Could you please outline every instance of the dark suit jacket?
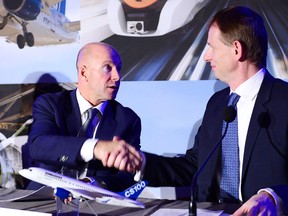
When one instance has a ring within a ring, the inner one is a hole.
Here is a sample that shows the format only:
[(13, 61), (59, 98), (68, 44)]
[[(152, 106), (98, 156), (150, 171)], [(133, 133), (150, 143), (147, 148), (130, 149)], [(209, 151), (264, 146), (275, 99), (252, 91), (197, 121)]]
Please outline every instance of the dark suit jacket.
[[(33, 106), (33, 117), (34, 121), (29, 134), (28, 143), (30, 147), (30, 155), (36, 161), (40, 162), (39, 166), (48, 169), (55, 171), (59, 171), (63, 165), (81, 170), (85, 164), (80, 158), (80, 149), (87, 138), (83, 137), (76, 137), (81, 125), (81, 117), (79, 107), (76, 98), (76, 90), (53, 94), (46, 94), (37, 98)], [(119, 136), (138, 149), (140, 149), (141, 120), (134, 111), (129, 108), (123, 106), (114, 100), (108, 102), (97, 131), (96, 138), (103, 140), (112, 140), (114, 136)], [(117, 171), (116, 169), (106, 168), (103, 167), (101, 161), (94, 160), (89, 163), (88, 176), (95, 177), (100, 177), (107, 185), (110, 190), (119, 191), (126, 188), (134, 183), (132, 175), (127, 173)]]
[[(267, 71), (257, 97), (251, 118), (246, 140), (243, 164), (242, 185), (241, 189), (243, 196), (243, 200), (246, 201), (260, 189), (267, 187), (274, 189), (283, 200), (286, 205), (288, 205), (288, 122), (288, 84), (281, 80), (273, 78)], [(165, 158), (161, 156), (146, 153), (147, 161), (144, 175), (144, 179), (148, 180), (150, 185), (158, 186), (162, 185), (179, 186), (186, 186), (191, 185), (193, 176), (197, 170), (203, 163), (212, 149), (221, 138), (223, 115), (223, 110), (227, 103), (230, 89), (226, 88), (214, 94), (208, 102), (201, 126), (198, 131), (193, 148), (189, 149), (184, 157), (176, 158)], [(198, 194), (198, 201), (202, 201), (217, 202), (219, 190), (217, 180), (218, 159), (221, 148), (218, 148), (199, 176), (197, 184)]]

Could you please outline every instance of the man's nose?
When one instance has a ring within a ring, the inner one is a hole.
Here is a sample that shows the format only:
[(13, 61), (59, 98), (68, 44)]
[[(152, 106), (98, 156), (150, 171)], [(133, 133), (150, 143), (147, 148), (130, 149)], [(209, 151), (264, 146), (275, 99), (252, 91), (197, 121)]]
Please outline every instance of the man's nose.
[(210, 48), (208, 48), (205, 53), (203, 57), (204, 61), (209, 62), (211, 61), (211, 52)]
[(119, 81), (120, 80), (120, 76), (119, 72), (115, 69), (114, 69), (111, 74), (111, 79), (114, 81)]

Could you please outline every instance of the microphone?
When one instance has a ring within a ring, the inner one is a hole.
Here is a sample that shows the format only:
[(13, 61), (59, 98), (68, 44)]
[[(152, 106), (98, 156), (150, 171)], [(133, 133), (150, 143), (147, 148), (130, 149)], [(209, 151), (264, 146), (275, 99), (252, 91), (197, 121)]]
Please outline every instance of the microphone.
[(196, 193), (196, 188), (197, 180), (199, 175), (202, 171), (214, 153), (219, 146), (226, 135), (229, 123), (235, 120), (237, 113), (236, 109), (232, 106), (226, 106), (223, 111), (223, 120), (227, 123), (223, 134), (221, 138), (216, 144), (211, 151), (202, 165), (195, 174), (192, 181), (191, 194), (191, 198), (189, 204), (189, 216), (197, 216), (197, 212)]
[[(233, 106), (229, 105), (231, 106), (226, 106), (223, 111), (223, 117), (224, 121), (227, 121), (225, 122), (230, 123), (234, 121), (237, 115), (237, 111), (236, 110)], [(225, 132), (227, 132), (226, 130)]]

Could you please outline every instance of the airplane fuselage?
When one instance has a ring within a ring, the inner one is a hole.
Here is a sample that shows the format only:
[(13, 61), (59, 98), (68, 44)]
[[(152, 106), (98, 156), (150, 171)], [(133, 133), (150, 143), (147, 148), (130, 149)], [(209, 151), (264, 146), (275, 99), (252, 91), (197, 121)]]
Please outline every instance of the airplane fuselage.
[[(93, 185), (89, 184), (86, 183), (61, 174), (39, 168), (34, 167), (24, 170), (20, 170), (19, 173), (23, 176), (28, 178), (33, 181), (49, 186), (53, 188), (63, 188), (78, 189), (93, 192), (99, 194), (99, 197), (110, 195), (117, 196), (121, 196), (117, 194)], [(77, 195), (76, 193), (76, 197), (78, 197)]]
[[(19, 8), (12, 10), (13, 6), (12, 2), (7, 9), (8, 0), (0, 0), (0, 36), (6, 37), (6, 41), (16, 43), (20, 49), (24, 48), (26, 42), (28, 46), (41, 46), (46, 45), (59, 44), (70, 43), (79, 41), (79, 37), (80, 23), (79, 21), (74, 22), (70, 22), (62, 10), (56, 9), (56, 7), (50, 7), (45, 5), (42, 1), (43, 8), (36, 10), (36, 9), (29, 11), (31, 9), (29, 7), (25, 8), (21, 5), (16, 6)], [(32, 17), (29, 17), (29, 13), (36, 14)], [(60, 4), (67, 0), (62, 0)], [(39, 5), (41, 2), (41, 0), (39, 0)]]
[(50, 15), (43, 12), (40, 13), (35, 21), (32, 21), (28, 23), (27, 28), (30, 32), (37, 32), (40, 36), (42, 38), (46, 38), (43, 41), (43, 39), (40, 41), (36, 36), (35, 43), (37, 45), (45, 45), (49, 40), (51, 44), (52, 43), (69, 43), (77, 41), (79, 39), (79, 35), (78, 32), (72, 31), (69, 30), (66, 26), (69, 22), (69, 21), (66, 17), (66, 16), (60, 13), (53, 8), (50, 8)]

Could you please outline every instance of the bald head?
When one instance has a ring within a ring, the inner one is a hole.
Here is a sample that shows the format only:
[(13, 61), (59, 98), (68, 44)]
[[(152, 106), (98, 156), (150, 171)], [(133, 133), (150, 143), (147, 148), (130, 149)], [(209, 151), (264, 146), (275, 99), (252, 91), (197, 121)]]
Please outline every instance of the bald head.
[(90, 62), (88, 61), (93, 61), (93, 57), (98, 54), (101, 54), (102, 51), (105, 50), (110, 54), (110, 56), (114, 63), (119, 68), (116, 68), (120, 71), (122, 67), (122, 62), (121, 58), (119, 54), (115, 49), (115, 48), (108, 44), (99, 42), (93, 42), (87, 44), (80, 49), (77, 56), (76, 65), (77, 71), (79, 71), (79, 66), (86, 63), (86, 64)]

